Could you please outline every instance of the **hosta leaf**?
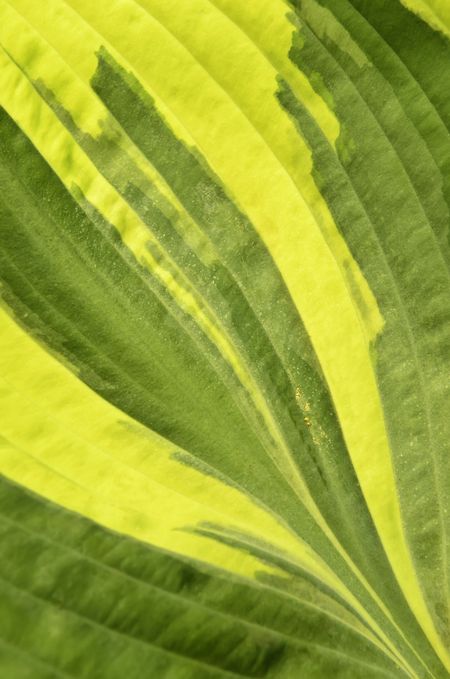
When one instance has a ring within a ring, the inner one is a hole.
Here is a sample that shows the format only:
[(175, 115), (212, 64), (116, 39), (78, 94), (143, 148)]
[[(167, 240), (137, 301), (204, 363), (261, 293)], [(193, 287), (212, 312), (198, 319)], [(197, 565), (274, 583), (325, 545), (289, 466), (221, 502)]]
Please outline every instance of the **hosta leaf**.
[(0, 671), (7, 678), (223, 677), (324, 678), (406, 677), (442, 679), (450, 673), (449, 518), (450, 502), (450, 250), (449, 246), (450, 164), (450, 11), (439, 0), (183, 0), (47, 0), (0, 0), (0, 531)]

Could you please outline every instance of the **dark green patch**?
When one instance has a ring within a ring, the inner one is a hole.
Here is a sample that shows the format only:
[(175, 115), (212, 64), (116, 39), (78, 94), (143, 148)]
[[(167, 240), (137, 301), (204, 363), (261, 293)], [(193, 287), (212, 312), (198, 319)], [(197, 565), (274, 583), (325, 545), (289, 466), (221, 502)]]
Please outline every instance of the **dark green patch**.
[[(373, 677), (395, 667), (349, 629), (299, 601), (294, 602), (270, 589), (248, 584), (181, 560), (172, 555), (105, 530), (85, 519), (49, 503), (0, 478), (0, 529), (2, 544), (0, 559), (0, 672), (9, 678), (92, 677), (182, 677), (200, 679), (238, 676), (253, 677), (284, 677), (285, 665), (324, 667), (330, 672), (334, 662), (333, 651), (347, 643), (348, 656), (336, 676)], [(364, 674), (358, 663), (373, 662), (374, 673)]]
[[(346, 0), (339, 3), (321, 1), (331, 12), (328, 18), (330, 27), (342, 23), (372, 63), (359, 68), (345, 49), (331, 38), (333, 30), (320, 37), (302, 9), (302, 2), (296, 3), (299, 18), (304, 20), (300, 38), (295, 37), (290, 57), (308, 76), (319, 70), (333, 99), (333, 108), (343, 128), (335, 152), (286, 85), (282, 84), (279, 97), (312, 149), (315, 181), (331, 208), (334, 218), (376, 297), (386, 324), (375, 345), (374, 359), (387, 422), (406, 533), (430, 608), (445, 645), (448, 634), (448, 600), (445, 589), (449, 574), (444, 551), (450, 535), (448, 508), (450, 495), (449, 450), (450, 435), (448, 413), (450, 358), (450, 284), (446, 238), (448, 227), (448, 199), (444, 172), (450, 151), (450, 145), (432, 102), (421, 91), (412, 108), (407, 108), (410, 97), (421, 89), (399, 58)], [(393, 32), (409, 40), (407, 33), (392, 2), (383, 17)], [(420, 38), (421, 53), (437, 51), (437, 63), (441, 47), (425, 26)], [(381, 3), (371, 3), (375, 14), (382, 15)]]

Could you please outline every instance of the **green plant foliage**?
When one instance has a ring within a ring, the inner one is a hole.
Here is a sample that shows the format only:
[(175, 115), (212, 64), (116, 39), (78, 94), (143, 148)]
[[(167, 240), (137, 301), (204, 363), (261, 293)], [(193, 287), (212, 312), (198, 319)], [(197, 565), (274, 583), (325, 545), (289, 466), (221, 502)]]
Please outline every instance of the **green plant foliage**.
[(207, 679), (239, 677), (277, 679), (376, 679), (384, 677), (443, 679), (450, 676), (450, 151), (450, 8), (443, 0), (47, 0), (0, 0), (0, 673), (6, 679)]

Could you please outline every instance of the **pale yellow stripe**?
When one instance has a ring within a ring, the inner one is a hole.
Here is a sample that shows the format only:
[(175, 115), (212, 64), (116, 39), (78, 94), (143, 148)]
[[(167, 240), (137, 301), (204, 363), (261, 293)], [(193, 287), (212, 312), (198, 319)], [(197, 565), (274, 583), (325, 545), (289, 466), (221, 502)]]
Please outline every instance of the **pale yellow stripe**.
[(244, 3), (239, 3), (234, 0), (207, 0), (238, 26), (255, 44), (274, 66), (276, 70), (289, 84), (295, 94), (303, 103), (330, 143), (334, 146), (340, 131), (339, 123), (334, 113), (325, 101), (317, 93), (313, 88), (308, 78), (292, 62), (289, 57), (293, 35), (296, 29), (296, 21), (291, 7), (283, 0), (248, 0)]
[[(312, 177), (312, 157), (308, 146), (299, 135), (292, 122), (280, 107), (276, 95), (278, 87), (278, 71), (249, 36), (208, 0), (193, 0), (181, 11), (177, 11), (177, 0), (136, 0), (139, 4), (182, 44), (231, 99), (267, 145), (267, 150), (287, 173), (286, 186), (289, 179), (294, 183), (329, 245), (345, 279), (349, 275), (363, 301), (360, 314), (364, 308), (363, 321), (371, 340), (380, 332), (383, 324), (377, 305), (365, 279), (362, 275), (332, 217), (327, 204), (320, 194)], [(270, 16), (277, 17), (275, 28), (279, 29), (281, 43), (277, 43), (277, 53), (283, 55), (286, 61), (291, 64), (288, 54), (292, 38), (293, 26), (286, 16), (285, 6), (273, 3)], [(325, 110), (329, 111), (323, 101), (318, 107), (316, 94), (314, 111), (320, 115)], [(335, 129), (328, 120), (329, 134)], [(306, 92), (306, 104), (311, 102)], [(245, 7), (247, 12), (251, 3)]]

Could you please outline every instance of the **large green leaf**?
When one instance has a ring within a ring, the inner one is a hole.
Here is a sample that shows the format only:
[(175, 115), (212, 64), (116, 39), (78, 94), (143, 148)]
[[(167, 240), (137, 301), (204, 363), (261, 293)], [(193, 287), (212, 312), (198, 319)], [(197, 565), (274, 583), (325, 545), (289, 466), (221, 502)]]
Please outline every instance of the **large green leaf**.
[(7, 679), (73, 677), (91, 679), (240, 677), (374, 679), (381, 676), (443, 679), (450, 675), (450, 281), (450, 5), (439, 0), (105, 0), (0, 0), (0, 531), (0, 674)]

